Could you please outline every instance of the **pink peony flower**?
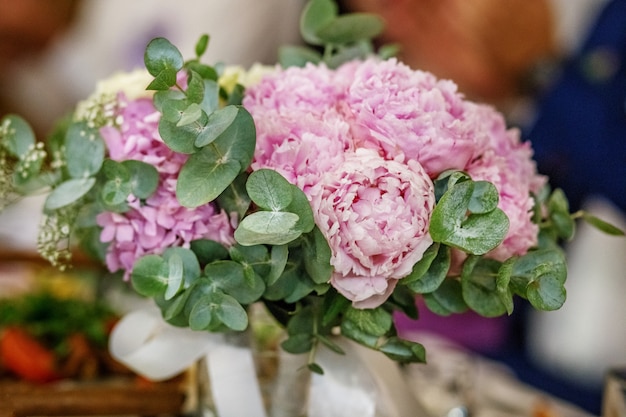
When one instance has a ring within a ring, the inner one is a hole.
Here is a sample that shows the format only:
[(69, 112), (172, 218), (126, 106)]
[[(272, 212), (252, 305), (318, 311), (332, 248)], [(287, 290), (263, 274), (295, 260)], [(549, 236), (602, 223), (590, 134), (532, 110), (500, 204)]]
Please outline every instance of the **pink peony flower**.
[(252, 169), (273, 168), (306, 192), (309, 187), (317, 183), (321, 174), (332, 170), (343, 162), (345, 152), (352, 149), (349, 133), (349, 126), (337, 110), (337, 98), (341, 92), (340, 86), (333, 82), (333, 72), (324, 66), (309, 65), (304, 68), (290, 68), (265, 76), (260, 83), (247, 89), (243, 105), (254, 117), (257, 130), (257, 146)]
[(413, 70), (394, 59), (383, 61), (370, 59), (359, 65), (348, 64), (338, 70), (340, 79), (350, 81), (346, 95), (344, 109), (352, 121), (357, 147), (365, 147), (378, 150), (387, 159), (394, 159), (401, 153), (409, 159), (417, 160), (432, 178), (449, 169), (463, 169), (486, 140), (473, 111), (474, 104), (466, 100), (457, 92), (455, 83), (447, 80), (438, 80), (430, 73)]
[(407, 164), (382, 159), (376, 152), (361, 149), (346, 157), (346, 161), (334, 172), (327, 173), (313, 193), (312, 204), (316, 223), (326, 238), (332, 251), (331, 263), (334, 268), (331, 284), (359, 308), (373, 308), (383, 303), (392, 292), (398, 280), (409, 274), (414, 264), (422, 258), (424, 251), (433, 243), (427, 230), (435, 201), (433, 184), (421, 166), (413, 160)]
[(175, 197), (176, 177), (188, 156), (171, 151), (158, 135), (158, 126), (159, 114), (154, 108), (150, 99), (140, 99), (128, 102), (123, 96), (119, 99), (122, 106), (120, 116), (122, 120), (120, 128), (106, 127), (101, 129), (101, 134), (108, 147), (110, 158), (119, 161), (130, 159), (142, 161), (153, 165), (159, 173), (160, 179), (156, 192), (145, 201), (141, 201), (131, 194), (127, 200), (130, 210), (124, 213), (102, 212), (97, 217), (98, 224), (103, 228), (100, 237), (101, 241), (109, 243), (106, 262), (110, 271), (124, 270), (127, 279), (137, 258), (149, 254), (160, 254), (169, 247), (176, 246), (188, 247), (191, 241), (203, 238), (210, 239), (229, 245), (234, 243), (234, 227), (227, 213), (220, 211), (211, 203), (192, 209), (181, 206)]

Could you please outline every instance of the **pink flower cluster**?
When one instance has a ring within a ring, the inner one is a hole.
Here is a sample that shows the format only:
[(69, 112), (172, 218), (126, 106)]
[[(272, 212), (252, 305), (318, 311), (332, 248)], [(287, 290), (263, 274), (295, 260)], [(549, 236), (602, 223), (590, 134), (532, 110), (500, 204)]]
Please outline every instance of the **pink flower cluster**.
[(247, 90), (243, 103), (253, 116), (257, 129), (257, 147), (252, 169), (268, 168), (275, 169), (303, 190), (311, 201), (317, 225), (328, 240), (332, 252), (331, 263), (334, 269), (331, 285), (360, 307), (375, 307), (385, 301), (399, 280), (407, 275), (432, 242), (428, 229), (435, 200), (432, 180), (445, 170), (465, 170), (475, 179), (492, 181), (500, 192), (500, 207), (510, 218), (510, 230), (504, 242), (489, 255), (501, 259), (525, 252), (536, 243), (537, 230), (531, 219), (532, 199), (529, 192), (537, 191), (544, 181), (536, 172), (529, 143), (521, 143), (518, 131), (506, 129), (502, 116), (492, 108), (465, 100), (452, 81), (439, 80), (430, 73), (413, 70), (394, 59), (383, 61), (373, 58), (365, 61), (353, 61), (333, 71), (322, 65), (278, 70)]
[(176, 178), (188, 155), (172, 152), (158, 135), (158, 123), (160, 115), (155, 109), (150, 98), (144, 98), (128, 101), (121, 94), (119, 99), (121, 123), (120, 127), (103, 127), (100, 132), (107, 146), (110, 158), (117, 161), (133, 159), (148, 163), (156, 168), (160, 177), (158, 188), (154, 194), (143, 202), (131, 194), (127, 200), (130, 210), (124, 213), (102, 212), (97, 217), (97, 222), (103, 229), (100, 237), (102, 242), (109, 242), (106, 263), (110, 271), (124, 270), (127, 279), (136, 260), (145, 254), (160, 254), (169, 247), (174, 246), (188, 247), (191, 241), (202, 238), (211, 239), (224, 244), (232, 244), (234, 231), (230, 218), (225, 212), (219, 210), (211, 203), (192, 209), (181, 206), (175, 197)]

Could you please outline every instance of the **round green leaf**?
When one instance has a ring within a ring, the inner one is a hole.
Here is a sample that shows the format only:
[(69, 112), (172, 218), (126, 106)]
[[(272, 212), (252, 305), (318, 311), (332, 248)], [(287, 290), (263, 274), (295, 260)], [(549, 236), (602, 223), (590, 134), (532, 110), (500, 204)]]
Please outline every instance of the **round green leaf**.
[[(169, 90), (158, 91), (154, 93), (153, 99), (153, 103), (156, 109), (162, 113), (162, 117), (169, 117), (173, 118), (172, 122), (176, 123), (179, 119), (179, 114), (171, 113), (165, 114), (163, 113), (171, 112), (177, 105), (173, 103), (180, 102), (186, 102), (186, 98), (185, 94), (181, 91), (168, 89)], [(180, 110), (184, 109), (184, 104), (181, 104)], [(168, 105), (170, 107), (168, 110)]]
[(551, 311), (559, 309), (564, 303), (566, 299), (566, 290), (559, 276), (553, 273), (553, 271), (546, 269), (544, 274), (541, 275), (532, 281), (529, 285), (527, 291), (527, 295), (528, 299), (535, 309), (547, 311)]
[[(183, 311), (186, 304), (191, 294), (191, 290), (187, 290), (180, 293), (166, 302), (163, 298), (163, 303), (160, 307), (162, 311), (163, 317), (168, 322), (178, 319), (178, 316), (182, 316)], [(189, 325), (186, 316), (184, 325)]]
[(182, 272), (185, 285), (188, 286), (197, 280), (201, 273), (200, 265), (198, 259), (193, 251), (189, 249), (181, 247), (169, 247), (163, 254), (163, 259), (169, 262), (174, 257), (180, 258), (182, 262)]
[(185, 110), (190, 104), (185, 98), (181, 99), (172, 99), (168, 98), (162, 100), (161, 104), (162, 112), (162, 117), (168, 121), (176, 124), (180, 121)]
[(426, 305), (431, 311), (439, 315), (447, 316), (456, 313), (461, 313), (467, 310), (467, 305), (463, 298), (461, 284), (457, 279), (446, 279), (439, 287), (436, 291), (422, 295)]
[(170, 300), (177, 294), (183, 283), (183, 261), (181, 257), (177, 254), (173, 254), (167, 259), (168, 267), (168, 279), (166, 289), (164, 296), (165, 300)]
[(7, 129), (7, 135), (1, 139), (3, 139), (3, 144), (12, 155), (18, 158), (23, 157), (35, 143), (36, 140), (34, 132), (26, 120), (17, 115), (9, 114), (2, 119), (2, 126), (0, 129)]
[(343, 64), (350, 61), (367, 58), (369, 56), (373, 55), (374, 51), (371, 42), (363, 40), (348, 46), (343, 46), (337, 50), (337, 52), (329, 56), (324, 56), (324, 61), (329, 68), (337, 68)]
[(206, 239), (201, 239), (199, 240), (195, 240), (190, 243), (190, 248), (196, 255), (199, 262), (203, 265), (209, 264), (214, 261), (228, 259), (228, 250), (221, 244), (215, 241)]
[(329, 244), (319, 228), (314, 228), (312, 232), (307, 235), (303, 241), (303, 256), (305, 269), (313, 281), (317, 284), (321, 284), (329, 282), (334, 268), (330, 265), (331, 251)]
[(204, 88), (204, 81), (201, 75), (191, 69), (188, 68), (188, 83), (186, 93), (187, 100), (191, 103), (199, 105), (203, 100), (205, 95)]
[(426, 362), (426, 351), (423, 345), (418, 343), (396, 337), (391, 337), (378, 349), (392, 359), (398, 362), (405, 363), (413, 362), (424, 363)]
[(300, 354), (308, 352), (312, 349), (314, 339), (312, 334), (303, 333), (299, 333), (288, 337), (288, 338), (281, 343), (281, 348), (285, 350), (286, 352), (294, 354)]
[(202, 56), (205, 52), (208, 46), (209, 40), (210, 39), (208, 34), (203, 34), (199, 39), (196, 44), (195, 47), (195, 51), (196, 55), (198, 58)]
[[(450, 248), (442, 244), (435, 253), (435, 257), (431, 261), (427, 270), (416, 279), (413, 279), (413, 273), (406, 278), (410, 280), (405, 284), (414, 292), (420, 294), (436, 291), (446, 278), (451, 265), (451, 253)], [(428, 258), (432, 257), (433, 253), (426, 252), (425, 257), (427, 256), (426, 263), (428, 263)], [(422, 261), (415, 265), (417, 268)], [(438, 248), (434, 244), (431, 248)], [(400, 283), (405, 283), (403, 279)]]
[(362, 13), (353, 13), (339, 16), (323, 26), (316, 31), (317, 38), (324, 43), (337, 44), (348, 44), (356, 42), (360, 40), (371, 39), (379, 35), (384, 28), (384, 21), (378, 16), (374, 14)]
[(300, 22), (300, 31), (303, 38), (306, 42), (315, 45), (320, 45), (323, 43), (317, 35), (317, 32), (334, 20), (337, 16), (338, 12), (338, 8), (334, 1), (330, 0), (312, 0), (307, 3), (301, 15)]
[(175, 124), (178, 127), (186, 126), (199, 121), (203, 117), (203, 112), (199, 104), (195, 103), (191, 103), (187, 108), (185, 108), (181, 114), (180, 120)]
[(172, 122), (164, 118), (159, 119), (158, 131), (161, 137), (168, 147), (174, 151), (179, 153), (192, 154), (199, 150), (194, 146), (197, 136), (202, 132), (207, 119), (207, 115), (201, 114), (200, 119), (195, 123), (181, 126), (177, 126), (177, 122)]
[(453, 184), (441, 198), (433, 211), (429, 228), (430, 234), (434, 241), (453, 246), (471, 254), (482, 255), (497, 247), (503, 240), (508, 231), (509, 221), (505, 213), (499, 208), (484, 214), (473, 214), (467, 215), (474, 191), (475, 183), (471, 181), (465, 181)]
[(253, 119), (247, 111), (240, 107), (235, 119), (228, 129), (219, 136), (214, 142), (192, 155), (183, 167), (179, 175), (176, 192), (180, 203), (184, 206), (193, 208), (214, 200), (232, 183), (239, 174), (248, 168), (253, 157), (256, 140), (256, 133)]
[(60, 184), (58, 187), (54, 188), (45, 201), (44, 208), (47, 211), (52, 211), (66, 206), (75, 202), (89, 192), (95, 184), (96, 182), (95, 178), (91, 177), (89, 178), (71, 179)]
[(302, 231), (304, 233), (309, 233), (315, 228), (315, 222), (313, 213), (310, 202), (302, 190), (293, 184), (290, 184), (292, 192), (292, 201), (285, 210), (298, 215), (299, 219), (295, 227), (295, 229)]
[(500, 266), (500, 262), (490, 259), (480, 259), (469, 272), (464, 268), (462, 276), (462, 287), (463, 297), (468, 306), (473, 310), (479, 314), (486, 317), (495, 317), (503, 315), (507, 312), (507, 308), (501, 299), (501, 294), (497, 287), (497, 273)]
[(157, 170), (154, 166), (144, 162), (135, 160), (127, 160), (122, 162), (122, 164), (128, 171), (130, 175), (129, 181), (131, 186), (132, 194), (141, 199), (145, 199), (152, 195), (156, 191), (159, 181), (159, 175)]
[(239, 219), (243, 218), (250, 208), (251, 201), (245, 188), (245, 184), (247, 180), (247, 173), (244, 172), (238, 175), (234, 180), (217, 198), (218, 205), (228, 213), (236, 213)]
[(217, 261), (206, 266), (204, 270), (204, 274), (210, 281), (214, 285), (218, 287), (225, 293), (233, 297), (241, 304), (250, 304), (258, 300), (266, 289), (263, 280), (257, 276), (251, 284), (246, 279), (243, 266), (237, 262), (229, 261)]
[(100, 135), (97, 129), (89, 127), (86, 122), (78, 122), (71, 125), (68, 130), (66, 135), (65, 142), (66, 151), (65, 156), (68, 173), (73, 178), (85, 178), (94, 175), (99, 172), (104, 160), (105, 152), (105, 144)]
[(274, 211), (281, 211), (288, 207), (292, 201), (293, 197), (292, 185), (280, 174), (274, 170), (266, 169), (261, 169), (251, 173), (246, 184), (246, 189), (250, 198), (256, 204), (262, 209)]
[(365, 331), (354, 322), (349, 320), (344, 320), (341, 324), (341, 334), (365, 346), (375, 349), (377, 348), (379, 340), (379, 336), (373, 335)]
[(319, 64), (322, 60), (322, 56), (320, 52), (311, 48), (303, 46), (283, 46), (279, 48), (278, 57), (279, 55), (278, 61), (283, 68), (294, 67), (303, 67), (308, 63)]
[(200, 104), (205, 113), (210, 114), (215, 111), (219, 108), (220, 101), (219, 94), (219, 86), (216, 80), (217, 76), (216, 74), (214, 79), (204, 79), (204, 96), (202, 101)]
[(221, 135), (233, 122), (237, 116), (238, 110), (236, 106), (227, 106), (215, 111), (208, 116), (208, 122), (202, 131), (198, 136), (195, 142), (195, 146), (199, 148), (203, 147), (211, 143)]
[(190, 329), (197, 331), (219, 327), (220, 321), (216, 313), (217, 308), (223, 300), (224, 294), (217, 292), (213, 292), (203, 296), (194, 301), (194, 302), (189, 315), (189, 325)]
[(522, 278), (529, 282), (544, 274), (544, 271), (548, 270), (552, 272), (557, 279), (563, 284), (567, 277), (567, 268), (565, 256), (559, 248), (550, 249), (531, 251), (517, 259), (513, 266), (511, 274), (511, 279)]
[(149, 297), (153, 297), (161, 295), (166, 291), (168, 285), (170, 269), (167, 261), (157, 255), (147, 255), (142, 257), (135, 262), (131, 276), (131, 282), (135, 290), (140, 294)]
[(474, 184), (474, 188), (470, 199), (468, 208), (471, 213), (480, 214), (488, 213), (496, 209), (499, 201), (499, 194), (497, 188), (492, 183), (485, 181), (476, 181)]
[(218, 319), (220, 319), (223, 324), (229, 328), (236, 331), (242, 331), (246, 329), (248, 325), (248, 318), (246, 310), (242, 306), (236, 299), (226, 294), (223, 294), (222, 301), (217, 307), (215, 313)]
[(176, 84), (177, 71), (173, 69), (165, 69), (159, 73), (155, 77), (149, 84), (146, 88), (148, 90), (152, 90), (161, 91), (168, 90)]
[(345, 314), (345, 320), (352, 322), (365, 333), (375, 336), (383, 336), (390, 330), (393, 323), (392, 315), (389, 312), (382, 308), (368, 309), (363, 309), (349, 308)]
[(267, 277), (267, 285), (271, 285), (275, 283), (284, 271), (287, 263), (289, 251), (287, 245), (274, 245), (271, 250), (270, 267), (270, 271)]
[(262, 276), (266, 276), (270, 270), (270, 254), (267, 247), (262, 245), (248, 246), (244, 246), (236, 244), (229, 247), (229, 252), (231, 259), (240, 263), (245, 266), (249, 266), (253, 268), (254, 272)]
[(180, 171), (176, 190), (176, 194), (179, 201), (184, 207), (194, 208), (212, 201), (218, 197), (229, 185), (237, 176), (241, 170), (241, 166), (239, 162), (235, 160), (226, 160), (221, 158), (222, 155), (213, 147), (207, 146), (191, 156)]
[(168, 40), (164, 38), (154, 38), (147, 46), (144, 55), (144, 60), (146, 68), (150, 74), (156, 77), (163, 71), (172, 70), (177, 71), (183, 68), (184, 58), (178, 49)]
[(246, 246), (260, 244), (282, 245), (291, 242), (302, 234), (302, 232), (294, 229), (299, 217), (295, 214), (287, 212), (278, 212), (260, 211), (252, 214), (244, 218), (236, 230), (234, 236), (236, 241), (240, 244)]
[(102, 199), (106, 205), (111, 206), (115, 206), (124, 203), (127, 199), (131, 191), (131, 184), (127, 181), (123, 181), (119, 178), (115, 178), (115, 179), (107, 181), (103, 186), (101, 191)]

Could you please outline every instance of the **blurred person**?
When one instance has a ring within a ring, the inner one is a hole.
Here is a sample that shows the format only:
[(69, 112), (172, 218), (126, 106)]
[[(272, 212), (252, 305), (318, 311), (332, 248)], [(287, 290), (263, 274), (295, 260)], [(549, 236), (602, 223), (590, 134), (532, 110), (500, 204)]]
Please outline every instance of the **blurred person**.
[[(558, 73), (547, 90), (537, 98), (536, 116), (526, 129), (525, 136), (532, 139), (540, 170), (551, 177), (553, 184), (565, 189), (573, 209), (585, 209), (622, 228), (626, 228), (626, 0), (594, 1), (587, 10), (583, 28)], [(623, 300), (626, 289), (626, 239), (605, 235), (584, 224), (580, 224), (575, 241), (567, 247), (569, 259), (568, 300), (562, 309), (550, 314), (530, 314), (528, 347), (531, 360), (554, 375), (574, 382), (584, 390), (594, 393), (597, 405), (608, 368), (626, 365), (626, 305)]]
[(342, 7), (349, 11), (363, 11), (377, 13), (389, 23), (380, 41), (400, 45), (399, 58), (411, 67), (432, 72), (439, 77), (454, 80), (460, 91), (472, 100), (492, 102), (505, 110), (510, 99), (526, 92), (528, 76), (538, 64), (555, 56), (556, 50), (553, 13), (548, 0), (508, 0), (504, 3), (496, 0), (342, 0)]
[[(456, 0), (344, 0), (343, 5), (347, 10), (377, 12), (389, 22), (381, 41), (398, 43), (401, 48), (400, 58), (413, 67), (433, 72), (439, 77), (452, 79), (467, 97), (494, 105), (504, 112), (510, 123), (522, 129), (522, 137), (532, 142), (539, 171), (550, 176), (551, 186), (564, 188), (573, 209), (583, 208), (624, 229), (626, 206), (626, 0), (466, 1)], [(442, 334), (467, 347), (510, 364), (521, 379), (598, 414), (600, 410), (603, 376), (610, 365), (626, 365), (626, 306), (621, 299), (626, 290), (626, 240), (601, 233), (581, 223), (574, 244), (568, 246), (568, 300), (560, 311), (546, 313), (527, 312), (525, 303), (519, 303), (512, 317), (501, 319), (483, 319), (471, 314), (458, 317), (437, 317), (422, 307), (418, 322), (410, 322), (401, 317), (399, 321), (406, 331), (430, 331)]]

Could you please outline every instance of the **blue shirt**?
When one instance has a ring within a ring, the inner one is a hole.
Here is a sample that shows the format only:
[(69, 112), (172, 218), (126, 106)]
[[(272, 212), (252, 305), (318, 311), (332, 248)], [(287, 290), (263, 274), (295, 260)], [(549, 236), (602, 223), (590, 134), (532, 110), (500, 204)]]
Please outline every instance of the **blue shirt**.
[(608, 198), (626, 213), (626, 0), (612, 0), (605, 7), (578, 54), (565, 64), (559, 77), (549, 90), (539, 99), (537, 119), (523, 135), (532, 142), (540, 172), (549, 175), (551, 186), (563, 188), (569, 198), (572, 209), (578, 209), (586, 197), (597, 195)]

